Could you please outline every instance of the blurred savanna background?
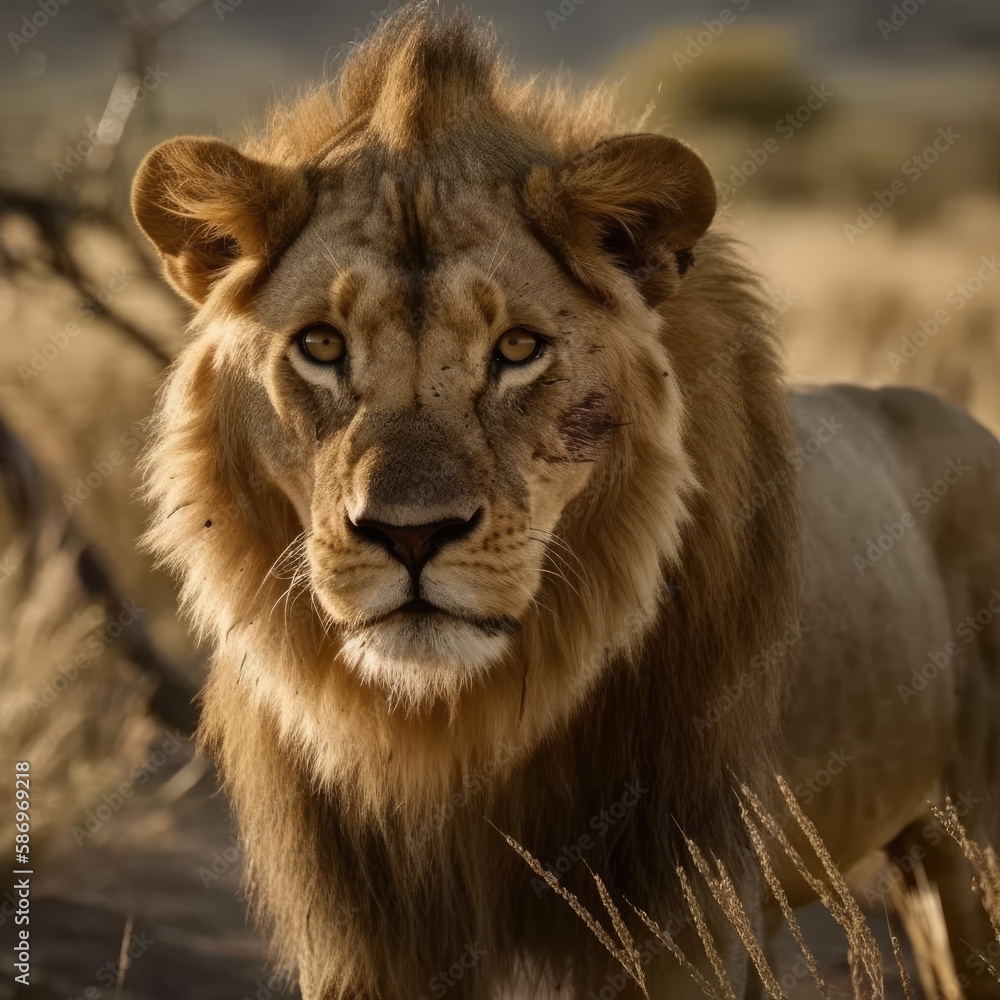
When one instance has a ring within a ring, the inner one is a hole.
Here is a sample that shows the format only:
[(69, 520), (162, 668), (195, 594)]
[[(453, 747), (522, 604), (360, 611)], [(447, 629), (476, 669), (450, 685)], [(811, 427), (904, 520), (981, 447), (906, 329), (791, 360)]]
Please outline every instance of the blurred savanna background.
[[(238, 848), (211, 771), (187, 741), (204, 661), (176, 617), (174, 587), (134, 546), (144, 524), (135, 471), (159, 375), (183, 341), (189, 310), (165, 284), (127, 209), (130, 178), (140, 157), (157, 141), (185, 132), (238, 137), (274, 97), (328, 77), (386, 11), (361, 4), (288, 0), (1, 0), (0, 16), (0, 475), (0, 744), (6, 781), (0, 823), (5, 859), (14, 843), (13, 762), (30, 761), (33, 887), (33, 984), (23, 992), (38, 997), (276, 997), (282, 990), (241, 910)], [(797, 380), (917, 384), (955, 400), (1000, 434), (1000, 7), (985, 0), (852, 0), (832, 5), (814, 0), (511, 0), (475, 0), (471, 12), (491, 19), (521, 72), (564, 71), (579, 86), (605, 76), (618, 80), (623, 119), (650, 107), (648, 127), (681, 137), (700, 150), (719, 182), (722, 223), (742, 239), (765, 277), (784, 331), (790, 374)], [(844, 941), (820, 917), (804, 923), (833, 982), (845, 970)], [(0, 997), (13, 995), (10, 886), (0, 883)], [(775, 960), (789, 996), (814, 995), (810, 977), (797, 973), (795, 948), (778, 944)], [(877, 859), (859, 878), (888, 890), (891, 871)]]

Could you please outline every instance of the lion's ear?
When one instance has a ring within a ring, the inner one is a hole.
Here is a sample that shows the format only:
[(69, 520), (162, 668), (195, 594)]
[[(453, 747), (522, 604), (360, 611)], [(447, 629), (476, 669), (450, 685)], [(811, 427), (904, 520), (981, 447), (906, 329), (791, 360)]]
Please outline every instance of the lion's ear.
[(654, 304), (666, 294), (664, 282), (655, 280), (655, 272), (669, 267), (671, 278), (690, 264), (692, 248), (711, 223), (717, 206), (715, 186), (707, 166), (694, 151), (677, 139), (653, 134), (635, 134), (604, 141), (560, 171), (537, 167), (528, 180), (526, 191), (526, 216), (579, 280), (599, 296), (607, 296), (623, 268), (638, 279), (646, 300)]
[(132, 186), (132, 206), (136, 220), (163, 258), (166, 275), (177, 290), (199, 305), (205, 300), (214, 284), (233, 263), (251, 257), (263, 264), (281, 249), (291, 235), (304, 223), (313, 202), (304, 177), (299, 171), (254, 160), (218, 139), (180, 136), (156, 146), (140, 164)]

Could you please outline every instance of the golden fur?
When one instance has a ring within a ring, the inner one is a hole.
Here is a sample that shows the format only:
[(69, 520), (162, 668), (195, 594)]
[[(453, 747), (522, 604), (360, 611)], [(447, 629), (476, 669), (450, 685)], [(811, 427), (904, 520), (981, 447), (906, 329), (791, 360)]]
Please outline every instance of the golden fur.
[[(238, 150), (215, 139), (178, 138), (151, 151), (133, 189), (136, 218), (162, 254), (170, 281), (199, 306), (192, 336), (163, 388), (145, 474), (154, 510), (148, 545), (183, 579), (182, 605), (213, 650), (201, 738), (220, 763), (247, 850), (249, 884), (283, 960), (298, 967), (305, 997), (418, 997), (474, 943), (485, 949), (448, 994), (476, 998), (520, 976), (564, 983), (582, 997), (615, 970), (559, 899), (533, 891), (529, 872), (493, 827), (511, 835), (544, 861), (554, 860), (631, 787), (638, 803), (584, 854), (618, 899), (625, 895), (665, 922), (678, 909), (679, 829), (742, 870), (733, 773), (763, 792), (775, 758), (791, 656), (761, 656), (798, 622), (798, 503), (794, 480), (748, 512), (745, 498), (785, 473), (793, 439), (770, 316), (756, 282), (723, 237), (706, 232), (715, 209), (714, 187), (703, 164), (685, 145), (614, 122), (606, 90), (575, 98), (558, 83), (520, 82), (496, 56), (489, 28), (418, 4), (393, 17), (351, 55), (336, 80), (274, 113)], [(472, 525), (426, 564), (420, 592), (445, 612), (401, 616), (411, 583), (401, 564), (350, 527), (368, 510), (404, 526), (457, 517)], [(504, 329), (525, 324), (543, 333), (551, 348), (526, 368), (490, 369), (490, 346)], [(349, 367), (319, 368), (297, 351), (295, 333), (321, 320), (346, 333)], [(759, 674), (718, 724), (694, 736), (689, 724), (752, 669)], [(587, 866), (575, 864), (560, 877), (585, 900), (594, 902)]]

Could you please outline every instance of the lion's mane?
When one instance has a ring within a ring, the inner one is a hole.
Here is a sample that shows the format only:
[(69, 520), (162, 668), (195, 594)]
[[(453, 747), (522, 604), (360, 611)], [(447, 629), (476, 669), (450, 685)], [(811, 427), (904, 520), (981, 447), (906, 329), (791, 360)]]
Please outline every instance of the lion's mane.
[[(172, 369), (161, 397), (145, 469), (154, 510), (148, 545), (183, 579), (183, 607), (214, 650), (204, 701), (201, 746), (216, 757), (239, 819), (250, 884), (284, 960), (308, 964), (308, 991), (333, 982), (342, 995), (422, 995), (431, 976), (475, 940), (497, 944), (453, 990), (464, 997), (489, 972), (510, 972), (503, 954), (532, 941), (557, 970), (567, 931), (559, 899), (539, 897), (528, 885), (531, 874), (496, 831), (507, 833), (545, 862), (554, 859), (631, 786), (641, 802), (586, 858), (612, 889), (666, 916), (684, 832), (723, 857), (735, 857), (740, 829), (732, 775), (762, 788), (774, 760), (787, 662), (765, 654), (797, 616), (797, 497), (790, 483), (749, 511), (743, 503), (759, 485), (783, 481), (792, 440), (771, 316), (757, 282), (725, 238), (709, 233), (694, 247), (694, 264), (660, 310), (673, 366), (667, 374), (684, 403), (675, 426), (688, 466), (671, 465), (643, 438), (665, 431), (636, 425), (596, 463), (589, 484), (565, 512), (558, 533), (580, 578), (555, 567), (519, 632), (517, 663), (464, 690), (455, 703), (423, 712), (393, 711), (383, 692), (363, 685), (338, 661), (336, 641), (273, 569), (301, 529), (293, 509), (230, 431), (243, 389), (195, 337)], [(278, 110), (243, 148), (276, 170), (318, 163), (331, 144), (352, 141), (359, 122), (377, 119), (386, 135), (404, 129), (425, 131), (427, 156), (434, 156), (435, 135), (460, 127), (475, 144), (475, 121), (502, 121), (506, 145), (493, 150), (497, 158), (566, 160), (619, 131), (606, 90), (575, 98), (560, 82), (519, 82), (496, 54), (491, 29), (417, 6), (391, 19), (349, 56), (336, 80)], [(649, 528), (661, 523), (664, 504), (685, 510), (674, 560), (660, 566)], [(654, 609), (631, 606), (638, 573), (664, 576)], [(696, 729), (690, 722), (729, 690), (738, 692), (721, 722)], [(629, 407), (641, 416), (645, 395), (660, 391), (648, 373), (638, 373)], [(586, 867), (577, 864), (564, 880), (585, 899), (592, 899)], [(472, 94), (489, 109), (481, 115), (456, 114)], [(510, 911), (496, 904), (513, 886), (523, 902)], [(398, 941), (398, 954), (379, 954), (384, 941)], [(316, 708), (308, 717), (299, 710), (303, 698)]]

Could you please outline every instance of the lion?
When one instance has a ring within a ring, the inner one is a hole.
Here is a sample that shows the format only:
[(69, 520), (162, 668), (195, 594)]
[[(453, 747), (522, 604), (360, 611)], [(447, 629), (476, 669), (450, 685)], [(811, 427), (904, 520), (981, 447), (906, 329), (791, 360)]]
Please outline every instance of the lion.
[[(917, 391), (832, 387), (789, 393), (768, 298), (734, 242), (713, 228), (717, 198), (709, 168), (684, 142), (617, 121), (610, 89), (576, 95), (560, 81), (519, 81), (485, 24), (420, 3), (392, 15), (346, 59), (336, 80), (275, 110), (238, 148), (215, 138), (179, 137), (153, 148), (136, 172), (132, 208), (174, 287), (197, 307), (191, 334), (160, 393), (144, 475), (153, 515), (146, 543), (181, 580), (181, 607), (212, 650), (199, 742), (218, 762), (245, 845), (247, 886), (279, 960), (297, 972), (305, 1000), (364, 998), (639, 995), (583, 924), (508, 847), (502, 833), (535, 854), (586, 906), (601, 908), (590, 872), (599, 873), (613, 898), (640, 905), (693, 956), (700, 947), (677, 881), (687, 837), (728, 864), (755, 925), (763, 919), (760, 874), (748, 859), (736, 782), (767, 798), (778, 766), (813, 797), (808, 807), (844, 866), (921, 828), (930, 801), (966, 790), (983, 800), (996, 775), (997, 623), (984, 624), (911, 699), (897, 693), (997, 586), (1000, 449), (988, 433), (954, 407)], [(652, 997), (698, 990), (661, 941), (630, 916)], [(705, 907), (737, 996), (748, 982), (747, 955), (726, 922)], [(939, 496), (934, 486), (952, 461), (962, 475)], [(929, 488), (928, 511), (910, 511), (910, 496)]]

